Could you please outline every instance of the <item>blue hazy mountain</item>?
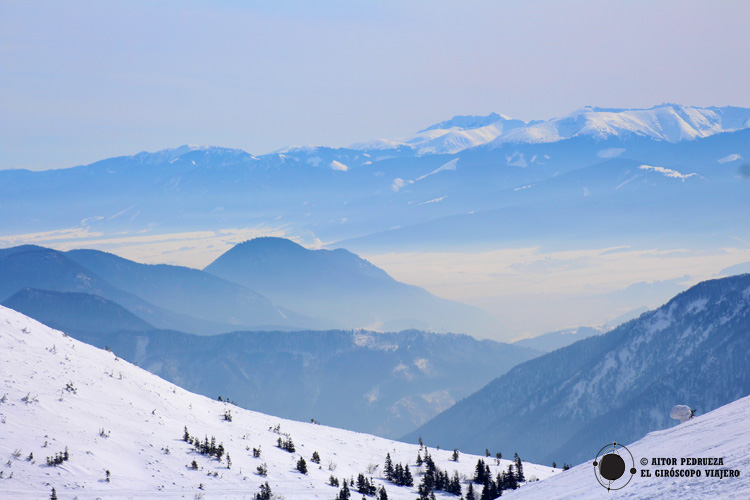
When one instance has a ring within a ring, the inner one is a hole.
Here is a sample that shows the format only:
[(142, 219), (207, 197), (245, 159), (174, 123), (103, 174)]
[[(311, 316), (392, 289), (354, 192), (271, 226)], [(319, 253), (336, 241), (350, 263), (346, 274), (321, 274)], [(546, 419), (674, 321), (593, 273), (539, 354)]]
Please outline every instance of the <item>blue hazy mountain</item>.
[[(213, 334), (235, 330), (239, 327), (260, 327), (266, 325), (279, 325), (287, 328), (317, 322), (289, 312), (290, 319), (284, 318), (284, 312), (256, 293), (197, 270), (173, 266), (145, 266), (102, 252), (85, 250), (65, 253), (37, 246), (22, 246), (0, 250), (0, 302), (26, 288), (63, 292), (76, 292), (99, 296), (116, 303), (155, 327), (205, 334)], [(240, 323), (236, 318), (252, 320), (249, 324)], [(89, 265), (104, 274), (106, 278), (92, 270)], [(110, 280), (117, 282), (119, 286), (115, 286)]]
[(273, 304), (268, 298), (250, 289), (201, 271), (181, 266), (140, 264), (109, 253), (93, 250), (73, 250), (65, 253), (66, 257), (95, 273), (120, 290), (134, 294), (155, 305), (182, 314), (194, 316), (206, 320), (246, 327), (316, 327), (324, 324)]
[(278, 304), (285, 305), (307, 315), (328, 318), (347, 328), (367, 327), (390, 331), (413, 327), (426, 329), (489, 334), (497, 320), (483, 310), (437, 297), (421, 288), (396, 281), (380, 268), (344, 249), (326, 250), (309, 250), (287, 239), (266, 237), (255, 239), (236, 245), (205, 268), (206, 272), (257, 290)]
[(750, 394), (750, 275), (746, 274), (701, 283), (678, 295), (663, 306), (626, 323), (605, 334), (591, 337), (519, 365), (406, 436), (406, 440), (415, 441), (420, 435), (426, 443), (478, 453), (486, 448), (505, 453), (517, 452), (522, 456), (541, 463), (568, 461), (575, 463), (589, 459), (606, 442), (631, 442), (651, 431), (675, 425), (668, 415), (674, 404), (686, 404), (703, 413)]
[(386, 436), (397, 437), (414, 428), (517, 364), (538, 355), (538, 351), (487, 340), (479, 341), (467, 335), (439, 334), (411, 331), (395, 333), (378, 333), (362, 331), (239, 332), (210, 336), (198, 336), (169, 331), (94, 333), (69, 331), (72, 336), (100, 347), (108, 346), (119, 356), (187, 389), (215, 398), (221, 395), (244, 407), (302, 421), (316, 420), (324, 424)]
[(601, 335), (608, 330), (603, 327), (594, 327), (582, 326), (580, 327), (551, 332), (534, 337), (513, 342), (513, 345), (535, 349), (544, 352), (549, 352), (574, 343), (580, 340), (596, 335)]
[(524, 122), (499, 115), (456, 117), (400, 140), (381, 140), (345, 148), (297, 147), (257, 156), (235, 149), (190, 146), (107, 159), (85, 166), (42, 172), (0, 170), (0, 215), (7, 235), (80, 227), (94, 232), (134, 234), (159, 228), (161, 232), (274, 225), (311, 242), (316, 238), (358, 252), (466, 247), (536, 242), (555, 247), (621, 244), (685, 243), (696, 248), (733, 244), (733, 237), (748, 226), (750, 210), (745, 169), (750, 153), (749, 109), (741, 108), (696, 108), (667, 104), (647, 110), (584, 108), (567, 116), (541, 122)]
[(155, 328), (118, 304), (99, 296), (84, 293), (68, 292), (59, 292), (26, 288), (16, 293), (2, 302), (3, 306), (13, 309), (37, 320), (51, 327), (65, 331), (71, 331), (111, 333), (122, 330), (137, 331), (149, 331)]

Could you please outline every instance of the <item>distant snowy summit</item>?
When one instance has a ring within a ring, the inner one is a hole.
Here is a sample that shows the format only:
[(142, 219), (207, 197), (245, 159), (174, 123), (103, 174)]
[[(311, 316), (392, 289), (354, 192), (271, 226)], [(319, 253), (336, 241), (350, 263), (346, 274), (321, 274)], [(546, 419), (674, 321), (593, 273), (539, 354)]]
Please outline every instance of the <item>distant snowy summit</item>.
[(485, 116), (457, 116), (450, 120), (436, 124), (409, 136), (392, 139), (380, 139), (354, 144), (350, 148), (360, 150), (375, 150), (409, 148), (421, 155), (434, 154), (453, 154), (472, 147), (486, 145), (491, 148), (508, 143), (524, 144), (549, 143), (582, 136), (600, 140), (620, 138), (642, 137), (660, 141), (676, 142), (710, 136), (722, 132), (730, 132), (750, 128), (750, 109), (737, 107), (693, 107), (674, 104), (664, 104), (648, 109), (624, 109), (584, 107), (565, 116), (548, 120), (526, 122), (495, 113)]
[[(649, 109), (629, 109), (585, 107), (557, 119), (524, 121), (493, 112), (486, 116), (460, 115), (432, 125), (409, 136), (377, 139), (353, 144), (345, 148), (321, 146), (290, 146), (257, 157), (243, 150), (213, 146), (185, 145), (153, 152), (144, 152), (116, 159), (142, 165), (171, 164), (189, 166), (219, 166), (240, 163), (254, 165), (265, 159), (271, 162), (265, 166), (296, 162), (346, 173), (350, 168), (370, 164), (378, 158), (398, 156), (424, 156), (434, 154), (455, 154), (474, 147), (497, 148), (510, 144), (541, 144), (558, 142), (578, 137), (586, 137), (597, 141), (642, 138), (673, 143), (707, 137), (724, 132), (734, 132), (750, 128), (750, 108), (732, 107), (695, 107), (672, 104), (663, 104)], [(719, 161), (729, 162), (737, 159), (731, 155)], [(371, 157), (369, 153), (376, 151), (381, 152)], [(614, 157), (618, 148), (611, 148)]]

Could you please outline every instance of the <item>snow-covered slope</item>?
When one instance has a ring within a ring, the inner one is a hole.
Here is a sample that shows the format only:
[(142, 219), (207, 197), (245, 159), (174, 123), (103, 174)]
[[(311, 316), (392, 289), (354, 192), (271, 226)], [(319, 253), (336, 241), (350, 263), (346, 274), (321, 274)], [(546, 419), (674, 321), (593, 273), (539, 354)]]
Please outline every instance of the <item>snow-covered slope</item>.
[(702, 282), (677, 295), (666, 304), (604, 334), (590, 337), (519, 365), (406, 436), (413, 443), (419, 437), (476, 452), (487, 447), (510, 447), (532, 461), (549, 463), (553, 461), (582, 462), (603, 441), (616, 438), (620, 442), (633, 442), (653, 430), (670, 428), (675, 422), (668, 417), (672, 405), (683, 402), (706, 412), (750, 394), (750, 275), (746, 274)]
[(495, 113), (485, 116), (457, 116), (450, 120), (441, 122), (409, 136), (392, 139), (379, 139), (352, 145), (351, 149), (368, 150), (411, 148), (419, 155), (436, 154), (454, 154), (466, 149), (485, 144), (496, 148), (507, 143), (528, 144), (557, 142), (575, 137), (586, 136), (601, 140), (617, 137), (624, 138), (636, 136), (662, 141), (675, 142), (709, 136), (718, 133), (750, 128), (750, 109), (735, 107), (695, 107), (672, 104), (664, 104), (648, 109), (620, 109), (589, 107), (582, 108), (562, 117), (548, 120), (526, 122)]
[[(48, 498), (54, 486), (59, 499), (82, 498), (226, 498), (249, 499), (266, 480), (275, 495), (286, 499), (333, 498), (339, 489), (326, 484), (332, 474), (341, 480), (363, 474), (374, 477), (374, 483), (385, 485), (389, 498), (414, 498), (419, 479), (417, 466), (410, 467), (416, 480), (413, 488), (396, 486), (382, 479), (384, 459), (389, 452), (394, 463), (414, 463), (420, 447), (310, 423), (293, 422), (241, 409), (229, 404), (192, 394), (116, 357), (113, 353), (91, 347), (9, 309), (0, 306), (0, 484), (0, 498), (25, 499)], [(185, 426), (194, 437), (216, 437), (231, 458), (232, 465), (197, 453), (182, 439)], [(452, 450), (428, 450), (439, 468), (471, 477), (478, 457), (462, 454), (458, 462), (451, 461)], [(543, 479), (559, 472), (543, 466), (524, 464), (526, 477)], [(277, 438), (291, 436), (297, 450), (292, 454), (276, 447)], [(48, 466), (45, 459), (68, 450), (70, 459), (57, 466)], [(306, 459), (309, 472), (305, 476), (295, 469), (300, 456)], [(498, 466), (489, 463), (493, 475), (509, 467), (506, 459)], [(257, 466), (267, 464), (267, 478), (256, 475)], [(310, 460), (316, 450), (321, 457), (320, 467)], [(261, 456), (254, 459), (252, 449), (260, 447)], [(200, 469), (196, 470), (187, 467), (195, 459)], [(226, 411), (231, 411), (232, 421), (222, 419)], [(378, 468), (368, 475), (369, 466)], [(278, 425), (280, 434), (271, 430)], [(106, 470), (112, 474), (106, 482)], [(443, 493), (443, 498), (457, 498)]]
[(507, 132), (529, 124), (526, 122), (495, 113), (485, 116), (457, 116), (452, 119), (436, 124), (409, 136), (391, 139), (378, 139), (352, 145), (351, 149), (368, 150), (396, 149), (405, 147), (414, 149), (419, 155), (434, 154), (452, 154), (476, 146), (487, 143)]
[(555, 142), (580, 136), (588, 136), (597, 139), (608, 139), (614, 137), (642, 136), (661, 141), (675, 142), (709, 136), (718, 133), (750, 128), (750, 109), (733, 107), (710, 107), (706, 108), (683, 106), (672, 104), (665, 104), (648, 109), (609, 109), (589, 107), (583, 108), (561, 118), (557, 118), (510, 131), (497, 137), (489, 146), (493, 147), (508, 143), (544, 143)]
[[(746, 397), (667, 430), (653, 432), (627, 447), (632, 454), (637, 472), (628, 485), (618, 491), (607, 492), (595, 479), (593, 460), (597, 450), (592, 450), (592, 461), (584, 463), (547, 480), (531, 484), (519, 490), (505, 493), (502, 498), (509, 500), (558, 500), (574, 498), (580, 500), (611, 498), (626, 498), (630, 500), (663, 499), (697, 500), (714, 499), (729, 500), (750, 498), (750, 397)], [(701, 477), (656, 477), (656, 470), (701, 471)], [(681, 458), (721, 458), (724, 465), (681, 465)], [(739, 477), (706, 477), (706, 469), (724, 469), (739, 472)], [(652, 465), (652, 458), (676, 458), (677, 466)], [(651, 477), (641, 477), (641, 470), (648, 470)], [(645, 457), (648, 465), (642, 466), (640, 462)]]

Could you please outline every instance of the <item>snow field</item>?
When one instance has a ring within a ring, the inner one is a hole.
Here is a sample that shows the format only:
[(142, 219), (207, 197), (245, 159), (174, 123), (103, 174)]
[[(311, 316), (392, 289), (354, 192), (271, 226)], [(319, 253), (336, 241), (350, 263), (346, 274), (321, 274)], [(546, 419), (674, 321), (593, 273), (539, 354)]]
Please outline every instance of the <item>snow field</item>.
[[(12, 310), (0, 306), (0, 472), (0, 499), (47, 499), (53, 486), (59, 499), (192, 498), (250, 499), (267, 480), (278, 499), (333, 499), (339, 490), (327, 484), (331, 474), (343, 481), (363, 473), (386, 487), (390, 499), (414, 499), (420, 478), (415, 462), (419, 446), (311, 423), (291, 421), (243, 409), (188, 392), (116, 357), (113, 353), (81, 343)], [(451, 461), (452, 450), (438, 450), (431, 446), (428, 451), (439, 468), (471, 478), (479, 456), (461, 454), (458, 462)], [(229, 470), (225, 458), (220, 462), (196, 452), (182, 437), (186, 425), (190, 434), (200, 438), (216, 436), (217, 444), (222, 443), (233, 462)], [(381, 477), (387, 452), (395, 463), (411, 463), (416, 486), (412, 488), (395, 486)], [(542, 479), (561, 473), (550, 468), (524, 462), (525, 477)], [(280, 434), (271, 430), (277, 426), (292, 438), (297, 450), (292, 454), (275, 447)], [(45, 459), (68, 448), (70, 459), (57, 466), (47, 466)], [(499, 467), (493, 458), (487, 460), (493, 475), (507, 468), (511, 461), (503, 459)], [(308, 475), (299, 474), (295, 465), (301, 456), (307, 461)], [(265, 463), (269, 471), (266, 478), (256, 475), (256, 467)], [(310, 461), (314, 450), (321, 456), (320, 466)], [(254, 458), (251, 449), (261, 447), (261, 458)], [(195, 459), (200, 468), (196, 471), (187, 466)], [(231, 411), (232, 422), (222, 419), (226, 411)], [(449, 494), (437, 493), (438, 498), (458, 498)], [(111, 472), (110, 482), (106, 482), (105, 469)], [(501, 450), (510, 458), (515, 450)]]

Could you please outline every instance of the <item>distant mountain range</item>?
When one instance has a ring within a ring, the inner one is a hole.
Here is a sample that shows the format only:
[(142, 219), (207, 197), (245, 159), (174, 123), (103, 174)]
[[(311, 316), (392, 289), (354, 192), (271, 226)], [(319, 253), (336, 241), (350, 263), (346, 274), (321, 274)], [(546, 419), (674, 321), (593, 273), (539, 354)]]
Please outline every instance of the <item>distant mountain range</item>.
[[(82, 316), (91, 304), (105, 304), (102, 299), (110, 301), (157, 328), (207, 334), (250, 329), (371, 328), (394, 331), (410, 328), (489, 334), (497, 321), (483, 310), (436, 297), (423, 289), (398, 282), (382, 270), (346, 250), (309, 250), (291, 241), (279, 238), (261, 238), (237, 245), (202, 271), (178, 266), (141, 264), (98, 250), (75, 250), (63, 252), (35, 246), (24, 246), (0, 250), (0, 303), (26, 289), (36, 290), (13, 297), (11, 304), (31, 315), (62, 326), (68, 326), (54, 315), (74, 318), (73, 309)], [(117, 307), (99, 308), (100, 315), (111, 314), (110, 322), (130, 330)], [(49, 292), (78, 292), (74, 295), (56, 295)]]
[(0, 170), (0, 217), (4, 222), (2, 236), (78, 229), (84, 240), (98, 234), (127, 238), (149, 234), (254, 227), (273, 228), (310, 243), (321, 241), (359, 253), (461, 248), (468, 249), (527, 244), (549, 248), (567, 248), (585, 245), (685, 245), (703, 248), (733, 244), (750, 224), (750, 202), (747, 195), (750, 151), (750, 109), (731, 107), (701, 108), (668, 104), (645, 110), (586, 108), (557, 119), (534, 122), (516, 121), (502, 115), (460, 116), (432, 126), (408, 138), (372, 141), (347, 148), (295, 147), (260, 156), (228, 148), (191, 146), (107, 159), (85, 166), (42, 172)]
[(750, 394), (750, 275), (746, 274), (701, 283), (680, 294), (663, 306), (626, 323), (605, 334), (591, 337), (521, 364), (403, 438), (414, 443), (419, 436), (427, 443), (476, 452), (488, 447), (506, 453), (513, 451), (542, 463), (589, 460), (602, 443), (634, 441), (650, 431), (674, 426), (668, 412), (676, 404), (686, 404), (703, 413)]
[(191, 391), (215, 398), (222, 395), (243, 407), (301, 421), (315, 420), (325, 424), (387, 437), (396, 438), (417, 427), (517, 364), (541, 354), (535, 350), (488, 340), (480, 341), (466, 335), (424, 333), (412, 330), (395, 333), (382, 333), (362, 331), (237, 332), (212, 336), (197, 336), (171, 331), (106, 332), (96, 333), (65, 329), (73, 337), (101, 348), (108, 347), (119, 356)]
[[(38, 314), (45, 310), (44, 316), (59, 325), (63, 318), (85, 313), (95, 296), (113, 302), (154, 327), (172, 329), (204, 334), (212, 334), (235, 330), (239, 328), (263, 325), (298, 326), (314, 324), (313, 320), (284, 313), (264, 297), (242, 287), (197, 270), (175, 266), (151, 266), (139, 264), (99, 251), (81, 251), (63, 252), (36, 246), (23, 246), (0, 250), (0, 302), (7, 300), (24, 289), (34, 289), (49, 292), (77, 292), (65, 297), (65, 306), (61, 307), (61, 296), (48, 293), (28, 293), (15, 297), (15, 305), (24, 304), (24, 310)], [(114, 307), (100, 310), (113, 314), (109, 321), (118, 325), (122, 319)], [(247, 320), (251, 324), (243, 324), (241, 320)]]
[(2, 305), (20, 312), (55, 329), (75, 331), (109, 333), (125, 330), (132, 331), (150, 331), (156, 328), (116, 303), (96, 295), (72, 292), (62, 292), (24, 288), (2, 302)]
[(345, 327), (364, 327), (387, 331), (397, 331), (410, 328), (478, 334), (484, 336), (496, 329), (497, 319), (481, 309), (438, 298), (421, 288), (396, 281), (384, 271), (347, 250), (309, 250), (289, 240), (280, 238), (257, 238), (237, 245), (225, 253), (203, 270), (208, 273), (256, 290), (276, 303), (284, 305), (311, 317), (320, 317)]
[(421, 155), (441, 153), (453, 154), (469, 148), (484, 145), (493, 148), (507, 143), (520, 144), (533, 144), (557, 142), (577, 137), (590, 137), (600, 141), (616, 137), (624, 139), (644, 137), (660, 141), (675, 142), (711, 136), (718, 133), (729, 132), (750, 128), (750, 109), (734, 107), (714, 107), (702, 108), (668, 104), (663, 104), (649, 109), (631, 109), (586, 107), (559, 118), (526, 122), (495, 113), (485, 116), (457, 116), (450, 120), (433, 125), (413, 135), (397, 139), (382, 139), (353, 145), (351, 149), (366, 150), (409, 148)]
[(532, 348), (544, 352), (550, 352), (569, 345), (586, 338), (605, 333), (608, 329), (604, 327), (591, 327), (584, 326), (580, 327), (552, 332), (514, 342), (512, 343), (517, 346)]

